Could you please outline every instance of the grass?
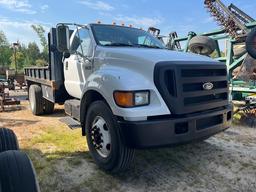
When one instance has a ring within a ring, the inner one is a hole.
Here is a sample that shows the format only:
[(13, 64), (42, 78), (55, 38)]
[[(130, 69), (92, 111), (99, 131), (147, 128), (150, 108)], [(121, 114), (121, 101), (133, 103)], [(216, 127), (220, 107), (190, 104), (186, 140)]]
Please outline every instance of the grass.
[(84, 151), (88, 150), (86, 143), (86, 139), (85, 138), (81, 136), (81, 131), (80, 129), (76, 130), (68, 130), (65, 128), (61, 129), (50, 127), (45, 129), (45, 133), (39, 136), (32, 139), (31, 144), (34, 145), (39, 143), (41, 144), (45, 144), (45, 146), (50, 146), (52, 145), (56, 147), (56, 150), (53, 151), (69, 152), (80, 151)]
[(60, 184), (58, 179), (59, 175), (58, 171), (60, 163), (65, 162), (61, 168), (62, 169), (67, 170), (71, 168), (82, 166), (84, 158), (90, 162), (93, 162), (89, 154), (87, 145), (85, 137), (81, 136), (81, 129), (74, 130), (70, 130), (65, 127), (42, 127), (43, 133), (31, 139), (32, 140), (23, 141), (22, 146), (22, 150), (28, 154), (32, 161), (36, 170), (38, 178), (42, 191), (53, 191), (58, 188)]
[(86, 141), (86, 138), (81, 136), (81, 129), (71, 130), (63, 126), (61, 127), (42, 127), (43, 133), (33, 138), (22, 143), (22, 150), (26, 152), (31, 159), (36, 170), (39, 183), (42, 192), (47, 191), (55, 192), (60, 191), (90, 191), (94, 192), (109, 191), (120, 191), (118, 183), (118, 179), (100, 170), (95, 164), (89, 153)]
[(69, 130), (65, 128), (58, 128), (48, 127), (43, 129), (44, 133), (40, 135), (35, 137), (31, 140), (25, 143), (26, 148), (24, 149), (30, 156), (35, 165), (36, 170), (41, 170), (48, 166), (48, 162), (53, 163), (59, 159), (67, 158), (67, 161), (72, 165), (78, 165), (82, 162), (76, 157), (85, 156), (89, 157), (88, 150), (85, 138), (81, 136), (81, 130)]

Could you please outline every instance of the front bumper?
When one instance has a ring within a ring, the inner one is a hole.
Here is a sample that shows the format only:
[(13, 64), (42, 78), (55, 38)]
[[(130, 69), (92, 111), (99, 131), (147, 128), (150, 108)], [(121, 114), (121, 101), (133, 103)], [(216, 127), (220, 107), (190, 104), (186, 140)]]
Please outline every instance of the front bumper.
[(232, 118), (232, 106), (230, 105), (220, 109), (195, 114), (187, 115), (186, 117), (172, 118), (161, 118), (154, 120), (140, 121), (136, 122), (126, 121), (119, 121), (121, 132), (121, 136), (125, 143), (128, 147), (137, 148), (148, 148), (155, 147), (168, 146), (187, 143), (190, 142), (205, 139), (230, 127)]

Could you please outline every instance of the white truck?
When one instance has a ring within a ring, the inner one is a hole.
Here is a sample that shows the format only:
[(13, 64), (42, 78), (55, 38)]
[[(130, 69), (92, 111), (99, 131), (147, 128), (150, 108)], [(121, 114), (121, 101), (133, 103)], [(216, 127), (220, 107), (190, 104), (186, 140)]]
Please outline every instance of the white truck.
[(41, 68), (25, 68), (25, 76), (29, 90), (29, 100), (33, 114), (53, 113), (54, 103), (64, 104), (66, 114), (82, 126), (82, 135), (86, 136), (90, 152), (97, 165), (107, 171), (116, 172), (126, 169), (129, 165), (133, 158), (135, 149), (169, 146), (205, 139), (228, 128), (231, 124), (232, 114), (232, 107), (229, 100), (229, 93), (226, 66), (207, 57), (198, 55), (167, 50), (163, 43), (144, 30), (131, 27), (101, 24), (75, 25), (75, 29), (71, 30), (67, 23), (58, 24), (56, 28), (52, 28), (48, 36), (49, 42), (49, 66)]

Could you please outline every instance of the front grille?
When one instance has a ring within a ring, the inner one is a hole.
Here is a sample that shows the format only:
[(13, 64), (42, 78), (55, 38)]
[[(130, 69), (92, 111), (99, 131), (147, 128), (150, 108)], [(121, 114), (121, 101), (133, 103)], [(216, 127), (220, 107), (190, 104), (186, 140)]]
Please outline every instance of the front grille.
[[(161, 62), (156, 65), (154, 75), (154, 80), (157, 88), (168, 106), (170, 110), (173, 114), (184, 114), (202, 111), (220, 107), (228, 105), (228, 89), (227, 72), (225, 64), (215, 63), (210, 63), (202, 64), (194, 62), (187, 63), (175, 62)], [(213, 89), (207, 90), (202, 86), (206, 83), (213, 83)]]
[(195, 97), (190, 97), (184, 98), (184, 105), (186, 106), (193, 105), (204, 104), (209, 102), (213, 102), (225, 100), (227, 99), (227, 93), (221, 93), (219, 94), (212, 94), (203, 96)]
[(183, 69), (181, 72), (181, 76), (184, 77), (198, 77), (213, 76), (211, 77), (216, 76), (225, 76), (226, 74), (226, 70), (224, 69)]
[[(185, 92), (198, 91), (202, 91), (204, 90), (202, 84), (202, 82), (198, 82), (200, 83), (187, 83), (183, 84), (183, 91)], [(213, 85), (214, 89), (227, 88), (228, 86), (228, 85), (227, 81), (213, 81), (211, 82)]]
[(167, 86), (168, 84), (167, 89), (169, 94), (173, 96), (177, 96), (176, 91), (176, 87), (175, 72), (172, 70), (167, 70), (165, 73), (164, 78), (164, 82)]

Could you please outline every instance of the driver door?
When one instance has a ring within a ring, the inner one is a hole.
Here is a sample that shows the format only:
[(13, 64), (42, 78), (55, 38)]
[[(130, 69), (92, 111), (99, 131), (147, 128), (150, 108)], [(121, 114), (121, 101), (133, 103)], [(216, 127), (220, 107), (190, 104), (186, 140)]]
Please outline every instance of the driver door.
[(75, 33), (75, 34), (71, 40), (71, 54), (69, 58), (65, 59), (64, 64), (64, 65), (65, 87), (70, 95), (77, 98), (81, 98), (82, 93), (87, 79), (90, 74), (91, 74), (92, 70), (92, 64), (90, 60), (87, 58), (91, 58), (92, 54), (92, 42), (89, 33), (88, 29), (84, 28), (79, 28)]

